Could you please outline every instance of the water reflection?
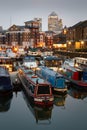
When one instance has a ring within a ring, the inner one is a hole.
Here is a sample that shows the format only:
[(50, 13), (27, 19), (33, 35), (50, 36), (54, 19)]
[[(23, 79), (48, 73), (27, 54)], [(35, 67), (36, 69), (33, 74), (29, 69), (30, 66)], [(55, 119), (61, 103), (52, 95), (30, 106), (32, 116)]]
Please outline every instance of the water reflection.
[(54, 96), (54, 104), (57, 106), (63, 106), (65, 109), (65, 100), (67, 96), (67, 94), (63, 95), (60, 95)]
[[(50, 124), (51, 122), (52, 108), (52, 107), (45, 109), (33, 106), (35, 107), (33, 108), (35, 113), (35, 115), (36, 123), (43, 124)], [(42, 123), (42, 121), (43, 121), (43, 122)]]
[(83, 90), (84, 91), (80, 90), (79, 90), (73, 87), (70, 87), (69, 91), (68, 89), (68, 94), (72, 97), (78, 99), (82, 99), (82, 100), (87, 97), (87, 91)]
[(0, 92), (0, 112), (5, 112), (9, 110), (10, 108), (11, 101), (13, 96), (13, 93), (11, 91), (10, 93), (8, 92), (4, 93)]
[(51, 119), (52, 111), (53, 107), (50, 107), (44, 108), (36, 106), (33, 104), (31, 102), (27, 97), (27, 96), (23, 91), (23, 96), (26, 103), (29, 109), (35, 118), (37, 124), (42, 124), (46, 125), (51, 123)]

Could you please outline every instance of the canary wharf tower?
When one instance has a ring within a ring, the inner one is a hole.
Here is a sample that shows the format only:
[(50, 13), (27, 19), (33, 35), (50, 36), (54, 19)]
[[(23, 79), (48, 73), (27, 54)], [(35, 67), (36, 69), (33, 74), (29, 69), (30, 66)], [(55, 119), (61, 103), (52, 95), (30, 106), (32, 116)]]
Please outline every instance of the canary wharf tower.
[(62, 31), (63, 28), (62, 19), (59, 19), (57, 14), (54, 12), (52, 12), (48, 17), (48, 31), (53, 31), (58, 34)]

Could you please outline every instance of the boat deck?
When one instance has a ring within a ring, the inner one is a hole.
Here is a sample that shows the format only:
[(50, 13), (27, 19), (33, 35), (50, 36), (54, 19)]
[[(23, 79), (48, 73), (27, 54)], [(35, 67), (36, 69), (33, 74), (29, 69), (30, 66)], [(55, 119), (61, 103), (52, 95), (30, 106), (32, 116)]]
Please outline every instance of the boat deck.
[(30, 80), (36, 84), (38, 83), (41, 84), (49, 84), (47, 81), (35, 74), (33, 70), (31, 69), (25, 68), (27, 67), (23, 67), (21, 68), (26, 75), (26, 77), (30, 79)]

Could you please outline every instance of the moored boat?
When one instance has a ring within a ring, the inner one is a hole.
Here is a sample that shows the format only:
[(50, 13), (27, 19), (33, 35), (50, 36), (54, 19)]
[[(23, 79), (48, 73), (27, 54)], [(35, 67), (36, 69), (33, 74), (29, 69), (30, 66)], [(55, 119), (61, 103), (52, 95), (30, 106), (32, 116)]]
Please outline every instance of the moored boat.
[(31, 55), (28, 55), (24, 57), (23, 60), (23, 65), (26, 67), (35, 69), (36, 67), (37, 69), (37, 63), (35, 57)]
[(51, 84), (50, 84), (41, 78), (36, 75), (35, 74), (32, 70), (23, 66), (21, 66), (18, 70), (18, 76), (21, 81), (22, 84), (24, 89), (26, 92), (28, 96), (35, 105), (40, 106), (46, 107), (53, 106), (53, 102), (54, 98), (52, 92), (52, 88)]
[(76, 65), (80, 68), (82, 69), (86, 69), (87, 67), (87, 58), (80, 57), (76, 57), (74, 58), (73, 59), (73, 60), (75, 64)]
[(9, 71), (10, 72), (12, 72), (14, 69), (13, 61), (10, 56), (9, 58), (6, 54), (7, 53), (0, 53), (0, 66), (2, 66), (6, 67)]
[(82, 89), (87, 89), (87, 69), (81, 69), (77, 67), (72, 65), (71, 67), (70, 64), (68, 68), (64, 63), (63, 67), (59, 70), (59, 74), (60, 73), (67, 79), (72, 83), (75, 85), (76, 85), (77, 88)]
[(8, 70), (6, 67), (0, 66), (0, 92), (3, 92), (12, 91), (13, 86), (12, 88), (11, 78)]
[(36, 70), (38, 71), (36, 71), (39, 76), (42, 77), (50, 83), (51, 83), (52, 87), (53, 93), (57, 94), (58, 92), (58, 94), (61, 93), (59, 94), (67, 93), (67, 89), (66, 82), (63, 76), (60, 74), (52, 70), (47, 67), (43, 66), (40, 67)]
[(50, 67), (48, 68), (55, 70), (53, 71), (57, 71), (59, 69), (63, 62), (63, 59), (59, 57), (55, 56), (47, 56), (43, 58), (44, 64), (46, 67)]

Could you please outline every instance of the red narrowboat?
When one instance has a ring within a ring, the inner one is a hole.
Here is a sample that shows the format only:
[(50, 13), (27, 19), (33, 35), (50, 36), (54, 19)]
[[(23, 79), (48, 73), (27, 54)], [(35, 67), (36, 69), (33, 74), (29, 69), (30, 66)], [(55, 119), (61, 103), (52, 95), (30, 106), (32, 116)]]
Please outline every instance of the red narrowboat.
[(19, 68), (18, 71), (18, 76), (21, 81), (22, 84), (24, 89), (26, 92), (28, 96), (33, 102), (34, 104), (43, 107), (41, 106), (45, 107), (49, 106), (53, 106), (53, 102), (54, 98), (52, 92), (52, 88), (51, 84), (50, 84), (41, 78), (36, 75), (33, 70), (30, 69), (23, 66)]

